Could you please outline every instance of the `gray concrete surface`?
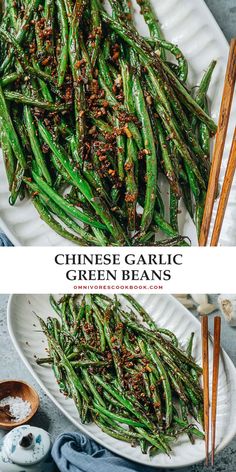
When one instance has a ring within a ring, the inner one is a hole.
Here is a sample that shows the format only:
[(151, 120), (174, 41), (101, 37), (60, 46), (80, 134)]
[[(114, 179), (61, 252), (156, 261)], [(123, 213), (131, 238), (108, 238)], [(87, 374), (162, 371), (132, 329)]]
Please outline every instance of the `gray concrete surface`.
[(204, 0), (210, 9), (229, 42), (231, 38), (236, 36), (236, 0)]
[[(10, 378), (17, 379), (21, 379), (27, 381), (35, 387), (39, 393), (41, 404), (40, 409), (33, 421), (34, 425), (42, 427), (49, 431), (54, 440), (59, 433), (76, 430), (74, 426), (67, 420), (47, 397), (39, 387), (30, 374), (17, 354), (11, 342), (7, 329), (6, 316), (6, 312), (8, 295), (0, 295), (0, 379)], [(215, 472), (236, 472), (236, 437), (230, 445), (223, 451), (216, 456)], [(223, 319), (222, 326), (222, 345), (236, 366), (236, 328), (230, 328)], [(211, 472), (211, 468), (205, 468), (202, 464), (179, 470), (179, 472)], [(209, 324), (211, 333), (213, 329), (213, 316), (209, 316)], [(217, 297), (212, 295), (211, 300), (215, 304)]]

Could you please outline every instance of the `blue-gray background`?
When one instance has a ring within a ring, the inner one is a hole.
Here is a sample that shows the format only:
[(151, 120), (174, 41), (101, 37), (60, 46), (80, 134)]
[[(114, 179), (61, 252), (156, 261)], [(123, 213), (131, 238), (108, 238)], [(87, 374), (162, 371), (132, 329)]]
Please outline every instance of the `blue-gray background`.
[[(0, 295), (0, 379), (10, 378), (15, 379), (21, 379), (29, 382), (36, 388), (40, 396), (40, 409), (34, 419), (34, 424), (48, 430), (54, 440), (61, 432), (75, 431), (76, 429), (51, 402), (39, 387), (18, 356), (11, 342), (7, 329), (6, 316), (6, 312), (8, 295)], [(216, 456), (216, 462), (214, 471), (219, 472), (236, 472), (236, 436), (229, 446)], [(223, 318), (222, 323), (222, 345), (236, 366), (236, 328), (229, 327)], [(190, 467), (189, 468), (179, 469), (179, 472), (210, 472), (214, 470), (210, 468), (205, 468), (203, 464)], [(213, 315), (209, 315), (209, 323), (210, 331), (213, 332)], [(217, 295), (210, 295), (210, 301), (217, 305)], [(166, 471), (160, 470), (160, 472), (168, 472)]]
[(212, 12), (225, 35), (229, 42), (231, 38), (236, 36), (236, 0), (204, 0)]

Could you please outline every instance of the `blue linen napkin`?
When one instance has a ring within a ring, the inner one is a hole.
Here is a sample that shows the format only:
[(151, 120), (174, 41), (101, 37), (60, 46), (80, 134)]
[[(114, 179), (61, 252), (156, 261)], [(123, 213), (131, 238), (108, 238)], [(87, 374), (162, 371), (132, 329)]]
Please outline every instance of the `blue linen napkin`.
[(125, 459), (116, 455), (87, 437), (80, 433), (64, 433), (57, 438), (52, 449), (52, 456), (60, 472), (140, 472), (153, 472), (153, 468), (140, 465)]
[(13, 244), (11, 242), (4, 233), (0, 232), (0, 247), (7, 246), (13, 246)]

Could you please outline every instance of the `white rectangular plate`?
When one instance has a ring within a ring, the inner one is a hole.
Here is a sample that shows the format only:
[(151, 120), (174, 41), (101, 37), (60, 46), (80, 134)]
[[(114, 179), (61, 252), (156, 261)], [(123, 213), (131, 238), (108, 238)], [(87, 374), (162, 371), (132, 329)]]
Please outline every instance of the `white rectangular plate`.
[[(189, 83), (193, 85), (198, 84), (203, 72), (214, 58), (218, 61), (209, 92), (211, 103), (211, 111), (213, 118), (217, 121), (221, 98), (228, 52), (228, 44), (216, 22), (203, 0), (168, 0), (162, 1), (152, 0), (153, 6), (157, 13), (163, 28), (166, 39), (178, 44), (186, 56), (190, 64)], [(0, 159), (0, 226), (4, 229), (8, 236), (15, 245), (30, 246), (68, 246), (73, 244), (56, 234), (41, 220), (33, 206), (29, 201), (18, 202), (14, 207), (10, 207), (8, 201), (9, 193), (2, 159)], [(234, 181), (226, 214), (220, 241), (221, 245), (231, 246), (236, 245), (236, 185)], [(180, 219), (180, 230), (182, 234), (190, 237), (193, 245), (197, 245), (196, 231), (193, 224), (182, 205), (183, 210)], [(220, 180), (220, 184), (225, 171), (227, 158), (232, 140), (234, 124), (232, 119), (226, 143), (225, 152)], [(140, 14), (137, 18), (137, 24), (141, 33), (148, 33)], [(236, 116), (236, 104), (234, 103), (232, 116)], [(215, 216), (216, 208), (213, 214)]]
[[(42, 332), (35, 313), (45, 319), (52, 314), (48, 295), (12, 295), (9, 301), (8, 308), (8, 327), (11, 338), (20, 356), (41, 387), (55, 404), (67, 417), (73, 423), (82, 431), (101, 444), (117, 454), (142, 464), (167, 468), (188, 466), (197, 462), (204, 460), (205, 452), (203, 440), (196, 440), (195, 446), (190, 443), (188, 438), (185, 434), (175, 443), (170, 457), (162, 453), (152, 458), (142, 454), (140, 448), (132, 448), (129, 444), (117, 440), (105, 434), (95, 424), (81, 425), (77, 410), (72, 400), (66, 398), (60, 392), (53, 373), (51, 367), (37, 365), (35, 356), (45, 357), (46, 339)], [(137, 300), (142, 304), (152, 317), (158, 326), (167, 328), (175, 333), (183, 347), (187, 344), (191, 332), (195, 332), (195, 337), (193, 355), (196, 361), (201, 365), (200, 323), (173, 297), (169, 295), (137, 295)], [(236, 413), (235, 404), (236, 382), (236, 370), (226, 353), (222, 351), (220, 362), (217, 419), (217, 452), (224, 448), (230, 441), (236, 433)], [(210, 379), (212, 376), (212, 343), (210, 343)]]

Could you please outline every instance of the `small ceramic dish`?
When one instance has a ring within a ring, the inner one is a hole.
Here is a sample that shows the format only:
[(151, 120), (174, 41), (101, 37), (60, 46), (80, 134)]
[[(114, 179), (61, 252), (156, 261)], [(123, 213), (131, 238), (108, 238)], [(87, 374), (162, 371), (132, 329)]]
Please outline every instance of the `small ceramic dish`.
[(30, 421), (37, 411), (39, 407), (39, 397), (35, 389), (28, 384), (23, 381), (13, 380), (6, 380), (4, 381), (0, 381), (0, 400), (9, 396), (14, 397), (20, 397), (25, 401), (29, 402), (31, 406), (31, 410), (29, 415), (20, 421), (14, 421), (14, 419), (9, 418), (5, 413), (0, 411), (0, 429), (9, 430), (18, 426), (20, 426)]

